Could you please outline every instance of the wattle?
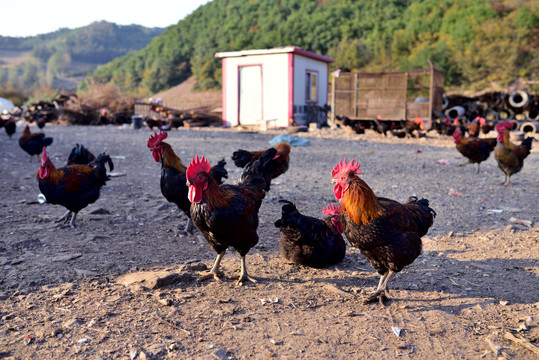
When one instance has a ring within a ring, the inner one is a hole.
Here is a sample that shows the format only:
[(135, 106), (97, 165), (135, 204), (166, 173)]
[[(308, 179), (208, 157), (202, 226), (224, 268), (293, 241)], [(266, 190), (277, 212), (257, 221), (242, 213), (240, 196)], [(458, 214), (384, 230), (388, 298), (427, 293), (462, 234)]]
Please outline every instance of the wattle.
[(334, 187), (334, 192), (336, 199), (340, 200), (342, 197), (343, 190), (341, 186), (338, 184), (337, 183)]
[(202, 194), (203, 192), (195, 186), (194, 185), (190, 185), (189, 187), (188, 194), (188, 199), (193, 203), (199, 203), (202, 199)]
[(160, 155), (158, 151), (154, 150), (152, 152), (153, 157), (156, 162), (159, 162), (160, 160)]

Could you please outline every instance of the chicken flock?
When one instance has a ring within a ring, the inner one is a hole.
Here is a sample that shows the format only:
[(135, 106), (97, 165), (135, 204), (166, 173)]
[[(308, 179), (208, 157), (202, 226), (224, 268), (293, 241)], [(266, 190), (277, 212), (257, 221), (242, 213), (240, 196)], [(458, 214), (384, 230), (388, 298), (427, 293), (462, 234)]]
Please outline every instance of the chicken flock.
[[(334, 166), (329, 180), (334, 184), (334, 195), (337, 203), (328, 204), (322, 211), (326, 217), (321, 219), (301, 214), (295, 204), (287, 200), (282, 200), (281, 216), (274, 224), (280, 231), (279, 247), (282, 258), (295, 264), (317, 268), (324, 268), (341, 262), (345, 258), (346, 246), (345, 239), (362, 253), (381, 277), (377, 288), (364, 299), (364, 303), (388, 300), (389, 278), (411, 263), (421, 254), (423, 237), (434, 223), (436, 212), (427, 200), (412, 196), (404, 203), (376, 195), (361, 177), (360, 165), (354, 158), (349, 161), (345, 158)], [(213, 166), (203, 154), (196, 154), (186, 166), (166, 141), (168, 133), (160, 130), (151, 135), (146, 143), (154, 160), (161, 165), (160, 187), (162, 195), (188, 217), (187, 224), (180, 231), (191, 234), (195, 225), (216, 254), (214, 265), (207, 273), (201, 275), (200, 280), (213, 279), (221, 281), (220, 263), (228, 248), (233, 248), (240, 256), (240, 272), (236, 282), (240, 286), (248, 281), (256, 283), (256, 278), (248, 275), (246, 255), (258, 242), (259, 211), (267, 192), (271, 191), (272, 180), (289, 170), (291, 146), (284, 142), (271, 148), (254, 151), (239, 149), (232, 154), (231, 158), (236, 166), (242, 169), (240, 178), (233, 184), (223, 183), (228, 177), (225, 158), (220, 160)], [(27, 124), (19, 139), (19, 146), (31, 156), (40, 155), (40, 162), (36, 177), (39, 189), (49, 203), (63, 206), (68, 211), (56, 221), (63, 222), (62, 227), (76, 227), (75, 220), (78, 212), (99, 199), (101, 189), (110, 179), (105, 166), (111, 171), (115, 168), (110, 156), (103, 152), (96, 156), (82, 145), (75, 144), (65, 166), (55, 167), (46, 150), (54, 140), (41, 133), (31, 133)], [(530, 154), (532, 138), (525, 139), (519, 146), (511, 143), (509, 133), (516, 125), (508, 120), (496, 125), (497, 138), (478, 138), (479, 132), (488, 130), (481, 119), (477, 119), (467, 129), (457, 123), (443, 122), (446, 135), (452, 135), (458, 151), (472, 163), (480, 164), (493, 152), (499, 167), (505, 175), (504, 185), (508, 185), (510, 177), (521, 170), (524, 159)], [(418, 119), (408, 125), (407, 133), (423, 128), (423, 122)], [(392, 130), (390, 126), (379, 130), (383, 132)]]

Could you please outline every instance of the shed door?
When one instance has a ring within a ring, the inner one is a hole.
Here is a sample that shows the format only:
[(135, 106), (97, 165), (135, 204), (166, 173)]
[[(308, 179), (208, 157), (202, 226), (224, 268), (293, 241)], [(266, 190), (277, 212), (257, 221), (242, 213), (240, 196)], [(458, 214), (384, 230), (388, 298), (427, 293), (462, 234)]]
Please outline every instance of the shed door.
[(254, 125), (259, 123), (262, 119), (262, 79), (261, 66), (257, 65), (258, 66), (243, 66), (239, 68), (239, 123), (242, 125)]

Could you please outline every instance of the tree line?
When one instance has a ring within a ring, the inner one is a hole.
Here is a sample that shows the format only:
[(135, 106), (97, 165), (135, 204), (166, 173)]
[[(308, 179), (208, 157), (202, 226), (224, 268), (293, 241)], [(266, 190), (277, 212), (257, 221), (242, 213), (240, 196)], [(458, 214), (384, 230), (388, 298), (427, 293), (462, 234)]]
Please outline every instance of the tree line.
[(218, 52), (294, 45), (335, 58), (332, 69), (372, 72), (389, 71), (404, 71), (415, 68), (426, 68), (429, 59), (444, 72), (446, 85), (479, 89), (493, 85), (506, 86), (516, 79), (535, 79), (539, 74), (539, 4), (533, 0), (508, 1), (486, 0), (317, 0), (214, 0), (197, 10), (176, 25), (169, 28), (142, 50), (116, 59), (104, 66), (98, 68), (81, 84), (82, 88), (93, 81), (115, 84), (126, 92), (151, 94), (176, 85), (192, 75), (196, 76), (199, 89), (213, 89), (221, 87), (221, 63), (213, 55)]

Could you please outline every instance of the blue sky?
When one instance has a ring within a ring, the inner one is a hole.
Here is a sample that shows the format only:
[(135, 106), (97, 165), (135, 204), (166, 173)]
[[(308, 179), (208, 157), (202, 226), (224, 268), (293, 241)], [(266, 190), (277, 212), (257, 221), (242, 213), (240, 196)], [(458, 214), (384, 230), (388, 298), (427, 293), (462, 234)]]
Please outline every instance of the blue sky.
[(5, 4), (1, 7), (2, 15), (0, 19), (0, 36), (32, 36), (52, 32), (61, 28), (76, 28), (85, 26), (95, 21), (104, 20), (122, 25), (136, 24), (148, 27), (166, 27), (175, 24), (201, 6), (212, 0), (159, 0), (151, 1), (131, 0), (127, 1), (121, 0), (94, 0), (81, 2), (72, 0), (10, 0), (9, 5)]

